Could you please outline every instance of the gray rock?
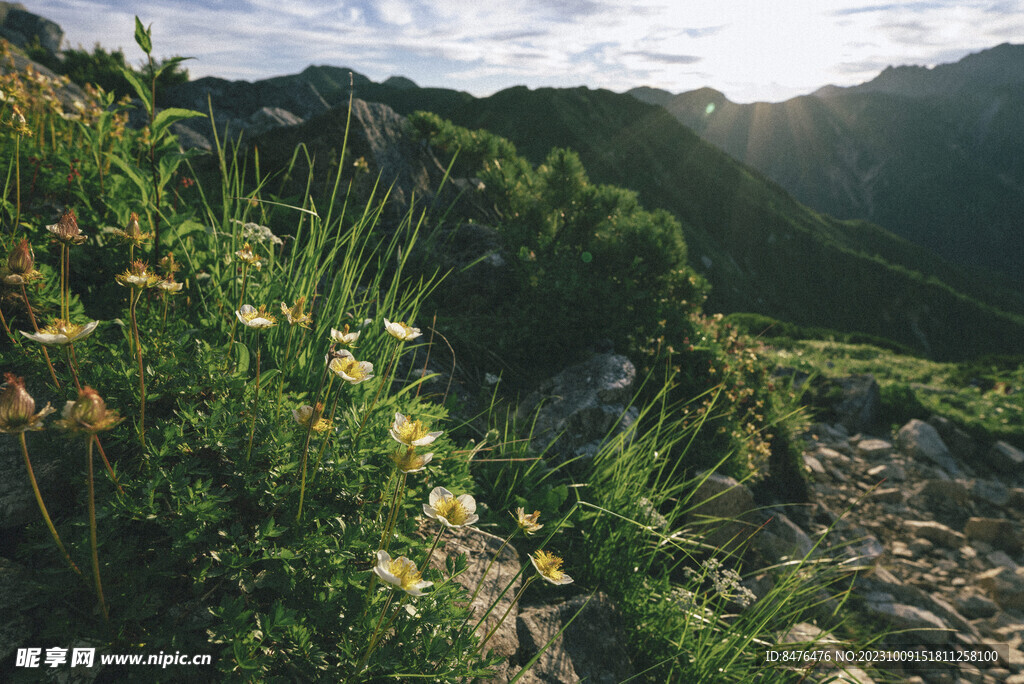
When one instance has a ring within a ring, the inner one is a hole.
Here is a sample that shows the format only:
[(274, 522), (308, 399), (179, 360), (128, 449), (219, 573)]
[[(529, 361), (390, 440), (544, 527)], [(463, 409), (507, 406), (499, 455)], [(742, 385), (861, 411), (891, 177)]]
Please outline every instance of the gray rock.
[(687, 517), (690, 524), (698, 533), (703, 535), (708, 543), (725, 550), (733, 550), (744, 544), (757, 529), (754, 511), (756, 507), (753, 496), (749, 489), (732, 478), (712, 472), (697, 488), (687, 504), (691, 507)]
[(772, 510), (770, 518), (765, 521), (752, 538), (753, 547), (770, 563), (778, 561), (784, 558), (797, 559), (806, 557), (814, 547), (814, 543), (804, 531), (785, 515), (780, 512)]
[(842, 391), (842, 397), (838, 404), (833, 409), (840, 423), (850, 432), (869, 431), (878, 425), (881, 404), (880, 387), (872, 375), (868, 374), (838, 379), (838, 383)]
[(1021, 477), (1024, 472), (1024, 452), (1004, 441), (997, 441), (992, 447), (988, 454), (988, 463), (994, 469), (1000, 472)]
[(889, 442), (885, 440), (874, 438), (860, 440), (856, 446), (858, 455), (869, 460), (878, 460), (889, 456), (893, 450), (893, 445)]
[(60, 51), (64, 33), (60, 26), (54, 22), (27, 11), (23, 6), (7, 3), (1, 3), (5, 6), (0, 11), (0, 16), (3, 20), (0, 24), (0, 37), (5, 38), (15, 45), (23, 48), (32, 43), (34, 39), (38, 39), (40, 46), (50, 53), (55, 54)]
[(0, 605), (4, 606), (4, 613), (0, 623), (0, 662), (6, 661), (18, 647), (24, 645), (31, 634), (29, 621), (17, 607), (25, 605), (29, 590), (29, 586), (24, 569), (6, 558), (0, 557)]
[(905, 521), (904, 526), (908, 533), (916, 537), (923, 538), (945, 547), (955, 549), (963, 546), (966, 542), (965, 536), (940, 523), (929, 521)]
[(968, 619), (988, 618), (994, 616), (998, 611), (998, 605), (988, 597), (977, 594), (970, 594), (963, 597), (957, 598), (954, 603), (958, 611)]
[(627, 411), (626, 406), (631, 397), (636, 376), (635, 366), (624, 356), (613, 354), (596, 354), (586, 361), (566, 369), (547, 381), (535, 392), (526, 397), (518, 408), (518, 414), (523, 424), (531, 424), (529, 417), (539, 410), (533, 425), (532, 443), (535, 449), (542, 450), (557, 439), (551, 448), (564, 457), (576, 455), (581, 447), (628, 429), (638, 415), (636, 411)]
[(983, 590), (1003, 609), (1024, 610), (1024, 568), (1018, 568), (1015, 572), (1006, 567), (997, 567), (979, 574), (975, 576), (975, 584)]
[(899, 430), (897, 439), (901, 452), (912, 458), (934, 464), (952, 476), (960, 475), (961, 471), (953, 459), (949, 450), (933, 426), (917, 419), (913, 419)]
[(896, 637), (901, 641), (933, 645), (947, 644), (953, 633), (938, 616), (927, 610), (913, 606), (886, 600), (872, 601), (868, 600), (865, 604), (870, 615), (888, 623), (894, 628), (903, 632)]
[(971, 493), (976, 501), (980, 501), (1000, 509), (1010, 503), (1011, 495), (1010, 489), (1002, 483), (994, 480), (978, 479), (974, 483), (971, 489)]
[[(431, 561), (432, 566), (444, 571), (447, 555), (465, 554), (468, 565), (465, 571), (454, 579), (472, 595), (486, 567), (503, 543), (503, 539), (473, 528), (464, 528), (457, 530), (450, 530), (445, 536), (443, 548), (434, 552)], [(471, 619), (478, 620), (520, 570), (519, 555), (510, 544), (502, 552), (486, 577), (478, 595), (470, 607), (472, 611)], [(513, 607), (512, 611), (485, 646), (487, 650), (493, 649), (502, 656), (509, 657), (516, 653), (519, 647), (515, 618), (517, 609)], [(480, 639), (496, 625), (510, 605), (521, 584), (519, 577), (498, 602), (491, 614), (478, 629)]]
[(1011, 553), (1018, 553), (1024, 545), (1017, 530), (1017, 525), (1006, 519), (996, 518), (970, 517), (964, 528), (964, 535), (969, 539), (983, 541), (995, 547)]
[(934, 414), (928, 421), (936, 429), (955, 457), (964, 463), (974, 463), (978, 453), (978, 446), (970, 436), (949, 419)]
[(601, 593), (588, 600), (587, 596), (577, 596), (559, 604), (522, 607), (518, 620), (519, 640), (522, 648), (516, 659), (524, 664), (538, 652), (568, 623), (566, 629), (519, 680), (530, 684), (559, 684), (582, 681), (613, 684), (627, 679), (635, 674), (624, 646), (625, 636), (620, 629), (621, 622), (609, 599)]
[(258, 135), (279, 127), (298, 125), (304, 120), (284, 108), (263, 106), (244, 120), (243, 129), (251, 135)]

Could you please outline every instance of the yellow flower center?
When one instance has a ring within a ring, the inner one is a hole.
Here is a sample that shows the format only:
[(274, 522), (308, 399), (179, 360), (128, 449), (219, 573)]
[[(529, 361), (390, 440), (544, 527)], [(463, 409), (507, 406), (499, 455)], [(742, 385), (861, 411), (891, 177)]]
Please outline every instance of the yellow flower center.
[(563, 563), (563, 559), (555, 555), (539, 549), (534, 556), (535, 563), (538, 570), (543, 576), (551, 580), (556, 581), (560, 580), (565, 574), (561, 569)]
[(398, 558), (390, 561), (388, 565), (388, 571), (399, 579), (400, 585), (403, 590), (408, 591), (415, 589), (415, 585), (422, 579), (422, 573), (417, 570), (414, 563), (406, 558)]
[(465, 506), (456, 497), (444, 497), (436, 502), (433, 507), (439, 517), (446, 519), (450, 524), (456, 526), (463, 525), (470, 515)]
[(365, 379), (367, 375), (363, 368), (358, 361), (353, 358), (346, 357), (333, 360), (331, 365), (336, 367), (337, 372), (343, 373), (357, 382)]
[(424, 458), (416, 453), (414, 446), (407, 449), (395, 451), (391, 458), (399, 469), (404, 472), (420, 469), (424, 464)]
[(64, 320), (56, 319), (53, 323), (40, 330), (42, 333), (54, 335), (64, 335), (68, 337), (74, 337), (83, 327), (79, 325), (70, 323)]
[(410, 443), (424, 437), (429, 433), (429, 429), (419, 420), (408, 420), (397, 430), (403, 442)]

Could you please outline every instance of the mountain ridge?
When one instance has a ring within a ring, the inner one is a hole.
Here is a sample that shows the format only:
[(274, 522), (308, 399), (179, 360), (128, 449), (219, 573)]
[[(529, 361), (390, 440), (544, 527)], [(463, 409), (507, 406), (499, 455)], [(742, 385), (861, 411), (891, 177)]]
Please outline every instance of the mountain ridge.
[[(1024, 146), (1018, 133), (1024, 125), (1024, 46), (1005, 44), (968, 56), (956, 63), (931, 67), (891, 67), (864, 84), (847, 88), (832, 86), (779, 103), (736, 104), (710, 88), (679, 94), (663, 106), (678, 120), (721, 149), (756, 168), (811, 207), (840, 218), (869, 220), (928, 248), (957, 265), (1002, 275), (1004, 290), (1016, 309), (1021, 310), (1020, 285), (1024, 284), (1024, 237), (1019, 228), (1024, 211)], [(994, 278), (987, 285), (999, 286)]]

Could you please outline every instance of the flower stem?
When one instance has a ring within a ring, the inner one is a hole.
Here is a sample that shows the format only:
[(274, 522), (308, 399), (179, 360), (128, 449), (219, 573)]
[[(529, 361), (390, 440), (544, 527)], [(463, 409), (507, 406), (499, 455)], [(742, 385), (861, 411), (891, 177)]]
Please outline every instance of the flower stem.
[(70, 287), (69, 283), (70, 277), (70, 248), (65, 241), (62, 245), (62, 292), (63, 314), (62, 318), (66, 321), (70, 321)]
[[(243, 261), (242, 272), (242, 282), (241, 291), (238, 304), (236, 307), (236, 311), (240, 309), (244, 300), (246, 290), (248, 269), (248, 264)], [(228, 348), (228, 362), (226, 369), (231, 367), (231, 352), (238, 320), (237, 315), (232, 318), (232, 324), (230, 332)]]
[(378, 399), (385, 384), (390, 384), (390, 375), (396, 361), (401, 342), (399, 342), (394, 348), (386, 370), (370, 405), (365, 411), (361, 423), (352, 440), (352, 447), (354, 452), (358, 450), (358, 440), (361, 433), (366, 424), (368, 418), (376, 404)]
[(424, 561), (421, 566), (425, 570), (429, 565), (432, 555), (438, 544), (441, 537), (446, 529), (443, 524), (440, 528), (438, 533), (435, 538), (433, 543), (428, 552)]
[(536, 579), (537, 575), (531, 575), (522, 586), (520, 590), (512, 600), (509, 606), (497, 623), (487, 634), (478, 647), (479, 652), (482, 653), (484, 647), (489, 640), (500, 627), (508, 615), (519, 600), (529, 585)]
[(92, 449), (93, 441), (90, 437), (88, 441), (88, 460), (87, 464), (88, 474), (90, 537), (95, 588), (100, 606), (105, 620), (109, 620), (109, 616), (103, 595), (98, 558), (94, 483)]
[(367, 649), (359, 662), (356, 669), (357, 673), (362, 671), (366, 664), (375, 644), (378, 633), (383, 623), (387, 611), (390, 606), (394, 596), (394, 590), (391, 590), (378, 620), (374, 630), (369, 640)]
[(379, 547), (386, 551), (390, 548), (391, 534), (396, 523), (407, 478), (407, 473), (403, 472), (397, 484), (393, 494), (391, 509), (389, 515), (381, 540)]
[(73, 348), (73, 344), (71, 343), (65, 346), (65, 352), (68, 365), (71, 371), (72, 377), (77, 390), (81, 392), (81, 387), (75, 363), (74, 363), (72, 358)]
[(283, 363), (278, 366), (281, 369), (277, 397), (275, 404), (274, 419), (275, 424), (279, 413), (285, 375), (284, 370), (287, 366), (289, 359), (291, 346), (294, 334), (295, 326), (290, 326)]
[(144, 367), (140, 336), (137, 324), (137, 318), (136, 311), (138, 301), (141, 297), (142, 290), (138, 290), (138, 294), (132, 294), (130, 305), (130, 310), (133, 333), (136, 347), (136, 353), (139, 370), (140, 402), (140, 410), (139, 433), (140, 441), (143, 447), (145, 447), (145, 415), (146, 395), (144, 377)]
[[(27, 309), (34, 332), (38, 333), (39, 329), (37, 323), (32, 307), (30, 303), (24, 283), (22, 283), (21, 288), (23, 299)], [(49, 356), (47, 348), (43, 344), (42, 351), (56, 388), (59, 390), (62, 387), (57, 379), (56, 374)]]
[[(311, 476), (310, 481), (311, 485), (318, 474), (320, 465), (326, 449), (330, 437), (326, 435), (321, 443)], [(339, 387), (332, 404), (331, 414), (329, 419), (332, 425), (335, 419), (337, 406), (342, 392)], [(329, 384), (327, 396), (329, 396), (330, 388)], [(332, 376), (331, 381), (334, 381)]]
[(20, 432), (19, 437), (25, 463), (36, 499), (38, 505), (48, 528), (58, 547), (64, 556), (66, 561), (72, 570), (81, 576), (82, 574), (80, 570), (75, 563), (71, 560), (70, 556), (62, 542), (56, 529), (49, 515), (41, 495), (28, 454), (27, 445), (24, 432)]
[(0, 323), (2, 323), (5, 332), (14, 345), (20, 347), (22, 343), (14, 336), (7, 323), (5, 316), (3, 315), (2, 308), (0, 308)]
[(257, 412), (260, 383), (261, 348), (257, 339), (257, 365), (255, 393), (252, 411), (253, 415), (246, 458), (247, 465), (250, 460), (255, 430), (256, 416)]
[(15, 185), (16, 193), (16, 214), (12, 234), (17, 235), (20, 225), (21, 203), (20, 168), (20, 149), (21, 135), (20, 133), (15, 136), (16, 145), (15, 164), (16, 181)]
[[(504, 549), (518, 532), (520, 528), (517, 526), (509, 536), (504, 541), (494, 556), (486, 567), (469, 601), (469, 605), (472, 606), (473, 601), (475, 600), (483, 584), (484, 580), (492, 567)], [(467, 615), (466, 622), (469, 619)]]
[[(300, 522), (303, 508), (306, 479), (307, 460), (308, 452), (314, 421), (311, 419), (308, 426), (303, 451), (301, 469), (302, 467), (302, 473), (300, 489), (300, 498), (296, 521)], [(325, 365), (312, 406), (314, 411), (321, 394), (325, 380), (329, 371)]]
[(95, 442), (105, 466), (113, 482), (117, 488), (120, 494), (124, 495), (125, 493), (118, 480), (112, 468), (99, 439), (98, 434), (94, 436)]

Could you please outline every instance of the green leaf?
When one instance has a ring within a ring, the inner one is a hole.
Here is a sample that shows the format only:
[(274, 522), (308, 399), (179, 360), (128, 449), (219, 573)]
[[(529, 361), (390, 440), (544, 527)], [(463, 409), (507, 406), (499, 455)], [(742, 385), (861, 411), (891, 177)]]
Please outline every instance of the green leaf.
[(151, 28), (144, 28), (144, 27), (137, 15), (135, 18), (135, 41), (144, 52), (148, 55), (150, 55), (152, 50), (151, 33)]
[(205, 232), (209, 230), (206, 225), (197, 222), (190, 219), (186, 219), (179, 225), (177, 227), (175, 231), (178, 238), (182, 238), (194, 232)]
[(159, 140), (165, 133), (169, 126), (178, 121), (190, 118), (203, 117), (204, 115), (197, 111), (181, 108), (172, 107), (163, 110), (156, 115), (153, 126), (154, 139)]
[(234, 351), (236, 359), (236, 372), (240, 374), (244, 374), (248, 372), (250, 361), (250, 353), (247, 347), (240, 341), (234, 341)]
[(135, 168), (132, 167), (127, 160), (118, 155), (109, 155), (108, 158), (111, 163), (119, 168), (124, 174), (130, 178), (140, 191), (143, 203), (148, 202), (148, 195), (149, 185), (142, 177)]
[(281, 371), (275, 368), (264, 371), (261, 374), (261, 387), (266, 387), (271, 380), (279, 375)]
[(195, 59), (194, 57), (175, 56), (175, 57), (168, 58), (162, 61), (160, 65), (156, 70), (155, 75), (158, 78), (164, 71), (177, 65), (184, 61)]
[(152, 110), (151, 94), (149, 89), (143, 83), (135, 72), (128, 68), (120, 67), (121, 73), (134, 89), (137, 95), (143, 102), (147, 112)]

